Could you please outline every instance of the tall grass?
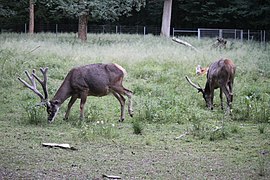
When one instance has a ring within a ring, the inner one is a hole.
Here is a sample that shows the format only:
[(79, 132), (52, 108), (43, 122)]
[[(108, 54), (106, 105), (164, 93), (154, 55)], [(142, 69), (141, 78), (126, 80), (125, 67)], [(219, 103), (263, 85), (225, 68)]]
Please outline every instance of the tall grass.
[[(1, 103), (3, 114), (7, 109), (11, 109), (18, 114), (25, 114), (27, 110), (23, 108), (18, 108), (14, 106), (22, 101), (31, 102), (38, 98), (27, 99), (23, 98), (28, 91), (17, 80), (17, 76), (24, 76), (23, 71), (34, 69), (45, 66), (49, 67), (49, 90), (50, 98), (55, 93), (67, 73), (72, 67), (92, 63), (104, 63), (113, 62), (121, 64), (128, 73), (123, 85), (134, 91), (135, 120), (151, 123), (191, 123), (198, 119), (210, 122), (217, 122), (216, 117), (221, 116), (224, 112), (220, 110), (219, 100), (217, 92), (214, 102), (216, 106), (213, 112), (206, 109), (202, 96), (185, 81), (184, 76), (187, 75), (203, 86), (206, 80), (206, 76), (195, 76), (195, 69), (197, 65), (207, 66), (212, 62), (221, 58), (229, 58), (233, 60), (237, 67), (234, 89), (233, 113), (232, 120), (244, 121), (249, 120), (270, 123), (270, 92), (269, 88), (270, 80), (270, 47), (267, 43), (266, 48), (255, 42), (243, 42), (231, 40), (230, 48), (222, 50), (210, 49), (214, 39), (198, 40), (192, 37), (179, 37), (198, 48), (198, 53), (187, 47), (178, 44), (168, 39), (150, 35), (145, 36), (135, 35), (89, 34), (87, 43), (82, 43), (76, 39), (75, 34), (40, 34), (30, 36), (22, 34), (0, 34), (0, 59), (1, 63), (0, 82), (1, 101), (9, 103)], [(86, 117), (95, 121), (103, 119), (107, 121), (116, 121), (120, 113), (120, 107), (118, 101), (113, 96), (101, 99), (92, 97), (88, 98), (89, 104)], [(74, 105), (71, 114), (78, 115), (78, 105)], [(60, 111), (65, 112), (66, 102)], [(61, 112), (56, 121), (61, 121)]]

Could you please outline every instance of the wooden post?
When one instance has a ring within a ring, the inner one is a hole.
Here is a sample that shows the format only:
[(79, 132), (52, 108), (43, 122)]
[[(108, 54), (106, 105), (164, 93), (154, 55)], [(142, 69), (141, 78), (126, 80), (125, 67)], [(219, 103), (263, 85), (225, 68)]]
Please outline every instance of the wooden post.
[(163, 12), (162, 21), (161, 35), (165, 36), (166, 37), (170, 37), (170, 32), (171, 16), (172, 4), (172, 0), (164, 0)]
[(29, 0), (29, 34), (33, 34), (34, 32), (34, 4), (33, 0)]

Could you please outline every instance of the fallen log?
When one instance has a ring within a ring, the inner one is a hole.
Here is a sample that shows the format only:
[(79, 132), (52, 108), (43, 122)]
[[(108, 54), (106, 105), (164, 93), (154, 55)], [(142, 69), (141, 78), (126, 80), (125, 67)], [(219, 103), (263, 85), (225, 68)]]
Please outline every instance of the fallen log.
[(56, 147), (64, 149), (77, 150), (76, 148), (72, 147), (68, 144), (64, 144), (50, 143), (42, 143), (42, 146), (46, 147), (55, 148)]
[(189, 43), (180, 39), (179, 39), (175, 37), (173, 37), (172, 40), (180, 44), (187, 46), (191, 48), (197, 52), (199, 52), (198, 49), (197, 49)]
[(120, 176), (110, 175), (103, 174), (102, 176), (103, 178), (114, 179), (121, 179), (121, 177)]

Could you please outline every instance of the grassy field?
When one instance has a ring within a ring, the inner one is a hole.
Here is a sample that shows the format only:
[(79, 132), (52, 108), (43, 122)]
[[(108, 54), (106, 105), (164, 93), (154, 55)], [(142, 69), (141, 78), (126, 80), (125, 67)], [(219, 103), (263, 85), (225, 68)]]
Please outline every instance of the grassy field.
[[(76, 39), (76, 34), (36, 34), (30, 37), (24, 34), (0, 34), (0, 105), (0, 179), (103, 179), (102, 174), (116, 175), (124, 179), (270, 179), (270, 46), (254, 42), (244, 42), (229, 40), (228, 49), (211, 49), (215, 39), (208, 39), (198, 40), (192, 37), (180, 37), (196, 47), (198, 52), (167, 39), (155, 36), (92, 34), (88, 34), (88, 43), (82, 43)], [(68, 121), (62, 120), (68, 103), (64, 103), (54, 123), (48, 125), (45, 107), (36, 106), (40, 99), (27, 89), (16, 78), (20, 76), (25, 78), (24, 70), (40, 69), (38, 67), (49, 67), (48, 78), (49, 96), (52, 97), (71, 68), (76, 66), (100, 62), (105, 63), (113, 62), (122, 65), (128, 73), (123, 85), (134, 92), (134, 108), (135, 114), (133, 118), (127, 116), (123, 123), (119, 123), (120, 109), (119, 102), (112, 96), (100, 97), (88, 97), (84, 120), (79, 120), (79, 100), (74, 104)], [(207, 66), (212, 62), (221, 58), (228, 58), (233, 60), (237, 67), (234, 89), (234, 98), (232, 116), (226, 115), (220, 108), (219, 91), (215, 91), (214, 108), (213, 112), (207, 109), (201, 95), (184, 80), (186, 75), (203, 86), (206, 80), (205, 76), (195, 76), (195, 69), (197, 65)], [(47, 148), (40, 144), (49, 143), (68, 143), (78, 150), (69, 150), (57, 148)]]

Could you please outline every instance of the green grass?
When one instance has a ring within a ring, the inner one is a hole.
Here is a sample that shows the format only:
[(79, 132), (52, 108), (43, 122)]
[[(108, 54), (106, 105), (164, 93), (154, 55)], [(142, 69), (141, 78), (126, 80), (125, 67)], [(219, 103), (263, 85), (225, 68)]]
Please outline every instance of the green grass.
[[(265, 47), (255, 42), (242, 42), (229, 40), (233, 45), (225, 50), (210, 49), (214, 39), (206, 39), (200, 40), (190, 37), (179, 37), (195, 46), (200, 52), (194, 51), (169, 39), (153, 36), (97, 34), (88, 34), (88, 42), (82, 43), (77, 39), (75, 34), (36, 34), (30, 37), (24, 34), (0, 34), (0, 105), (0, 179), (88, 179), (101, 178), (103, 174), (119, 175), (124, 179), (269, 179), (270, 175), (270, 85), (270, 47), (268, 43)], [(94, 97), (88, 97), (85, 109), (85, 118), (82, 122), (79, 118), (79, 100), (74, 104), (68, 121), (62, 120), (68, 103), (64, 103), (54, 123), (49, 125), (46, 120), (46, 109), (35, 106), (40, 100), (17, 80), (18, 76), (25, 77), (24, 70), (40, 69), (39, 67), (49, 67), (48, 76), (49, 97), (52, 97), (70, 69), (75, 66), (100, 62), (104, 63), (113, 62), (118, 63), (126, 69), (128, 73), (123, 85), (134, 92), (134, 109), (135, 113), (133, 118), (126, 116), (126, 120), (122, 123), (117, 122), (120, 116), (120, 104), (112, 95), (100, 98)], [(237, 69), (234, 87), (234, 98), (232, 116), (226, 116), (220, 108), (219, 92), (215, 91), (214, 110), (210, 111), (205, 107), (205, 103), (201, 95), (187, 83), (184, 77), (187, 75), (202, 86), (205, 84), (206, 76), (195, 76), (195, 69), (198, 64), (205, 66), (221, 58), (230, 58), (235, 62)], [(68, 143), (75, 147), (78, 151), (41, 147), (43, 142)], [(181, 134), (181, 138), (176, 140)]]

